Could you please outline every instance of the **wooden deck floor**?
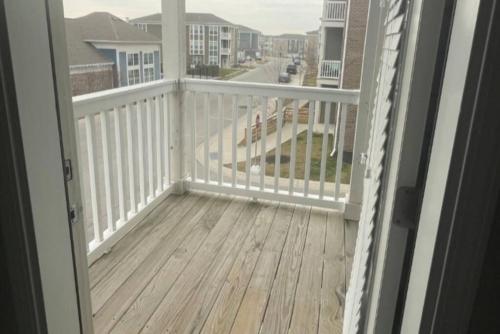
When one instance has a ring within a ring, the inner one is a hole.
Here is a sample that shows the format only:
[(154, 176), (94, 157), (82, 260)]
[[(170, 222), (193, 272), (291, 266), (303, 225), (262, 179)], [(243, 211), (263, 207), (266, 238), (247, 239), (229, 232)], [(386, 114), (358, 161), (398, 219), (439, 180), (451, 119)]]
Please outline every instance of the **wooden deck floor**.
[(294, 333), (341, 333), (343, 294), (350, 269), (345, 268), (351, 263), (357, 227), (356, 223), (345, 223), (341, 214), (337, 212), (271, 202), (253, 202), (245, 199), (196, 193), (180, 196), (170, 196), (107, 254), (89, 268), (95, 333), (261, 333), (265, 334)]

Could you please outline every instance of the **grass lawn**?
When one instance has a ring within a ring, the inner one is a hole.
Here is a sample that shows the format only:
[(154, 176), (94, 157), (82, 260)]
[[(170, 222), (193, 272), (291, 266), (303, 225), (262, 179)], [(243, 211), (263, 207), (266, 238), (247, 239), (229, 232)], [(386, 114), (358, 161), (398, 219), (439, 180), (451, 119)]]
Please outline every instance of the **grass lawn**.
[(247, 70), (246, 69), (238, 68), (221, 68), (219, 71), (219, 76), (220, 80), (228, 80), (243, 73), (247, 72)]
[[(311, 154), (311, 169), (310, 180), (319, 181), (320, 177), (322, 142), (322, 134), (318, 133), (314, 133)], [(295, 175), (295, 179), (304, 179), (307, 136), (307, 131), (304, 131), (297, 135), (297, 149)], [(280, 176), (284, 178), (289, 178), (290, 162), (291, 140), (282, 144), (281, 150), (282, 150), (280, 169)], [(330, 133), (328, 143), (326, 173), (325, 177), (327, 182), (334, 182), (336, 171), (336, 158), (329, 157), (333, 147), (333, 136)], [(275, 148), (266, 154), (266, 176), (274, 176), (275, 166)], [(351, 164), (343, 163), (341, 174), (341, 182), (345, 184), (350, 184)], [(244, 172), (246, 166), (245, 162), (238, 162), (238, 170)], [(256, 163), (260, 163), (260, 155), (255, 159)], [(254, 143), (252, 146), (252, 153), (254, 148)]]

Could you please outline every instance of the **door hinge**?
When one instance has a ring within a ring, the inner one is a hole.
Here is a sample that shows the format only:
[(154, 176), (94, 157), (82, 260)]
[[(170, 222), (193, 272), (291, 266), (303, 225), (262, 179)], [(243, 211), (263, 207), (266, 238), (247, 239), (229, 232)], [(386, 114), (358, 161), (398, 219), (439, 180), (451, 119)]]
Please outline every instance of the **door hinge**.
[(64, 162), (64, 169), (65, 181), (68, 182), (72, 180), (73, 178), (72, 164), (71, 159), (65, 159)]
[(78, 210), (76, 206), (77, 205), (72, 205), (69, 211), (70, 223), (72, 224), (76, 224), (78, 221)]
[(417, 219), (419, 199), (420, 189), (413, 187), (401, 187), (397, 189), (395, 202), (394, 206), (393, 223), (398, 226), (405, 228), (411, 229), (415, 229), (417, 225)]

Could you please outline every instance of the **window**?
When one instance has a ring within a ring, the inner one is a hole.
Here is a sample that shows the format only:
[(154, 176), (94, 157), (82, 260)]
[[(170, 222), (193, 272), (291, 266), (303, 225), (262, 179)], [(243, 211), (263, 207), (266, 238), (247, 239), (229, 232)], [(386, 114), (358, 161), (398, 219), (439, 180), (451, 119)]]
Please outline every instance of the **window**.
[(153, 52), (147, 52), (143, 54), (144, 80), (144, 82), (149, 82), (154, 80), (155, 79), (154, 66), (154, 57)]
[(140, 77), (139, 58), (139, 54), (137, 53), (129, 53), (131, 54), (127, 54), (128, 72), (127, 70), (128, 78), (128, 85), (132, 85), (137, 84), (141, 82)]
[(189, 38), (190, 54), (193, 55), (204, 55), (204, 26), (200, 25), (191, 25), (189, 26), (190, 32)]
[(146, 32), (147, 32), (147, 24), (139, 23), (137, 23), (136, 26), (137, 28)]
[(216, 26), (209, 26), (209, 64), (212, 65), (218, 65), (219, 63), (219, 34), (218, 27)]

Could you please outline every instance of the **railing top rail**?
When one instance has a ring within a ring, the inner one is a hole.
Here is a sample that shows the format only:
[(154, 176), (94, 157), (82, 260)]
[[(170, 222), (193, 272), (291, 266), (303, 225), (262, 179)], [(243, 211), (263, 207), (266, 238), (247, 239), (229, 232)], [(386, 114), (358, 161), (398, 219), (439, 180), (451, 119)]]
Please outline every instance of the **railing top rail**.
[(123, 106), (127, 104), (139, 101), (139, 100), (160, 95), (166, 93), (176, 91), (177, 87), (177, 80), (170, 80), (166, 79), (140, 84), (92, 93), (73, 97), (73, 102), (74, 114), (77, 119), (85, 117), (87, 115), (99, 113), (101, 111), (111, 109), (117, 106)]
[(185, 79), (182, 82), (182, 87), (189, 91), (194, 91), (208, 93), (213, 93), (233, 95), (243, 95), (271, 97), (290, 98), (302, 100), (313, 100), (327, 102), (336, 102), (357, 105), (359, 101), (359, 90), (352, 90), (294, 86), (288, 86), (273, 84), (249, 83), (244, 82), (204, 80), (202, 79)]

